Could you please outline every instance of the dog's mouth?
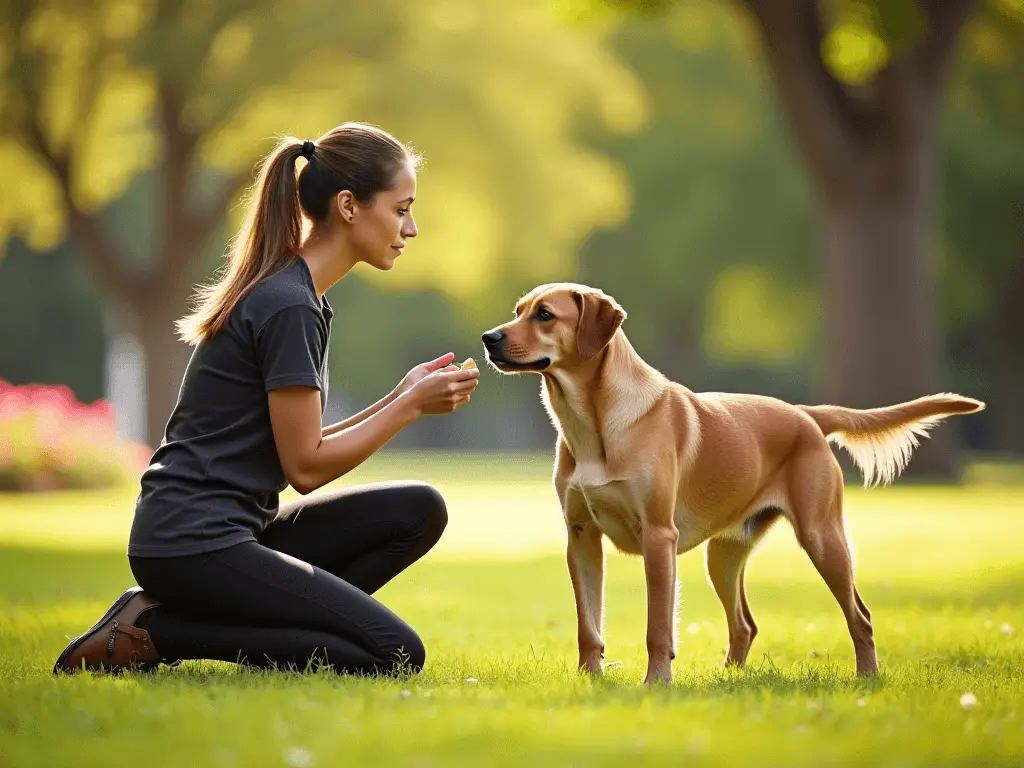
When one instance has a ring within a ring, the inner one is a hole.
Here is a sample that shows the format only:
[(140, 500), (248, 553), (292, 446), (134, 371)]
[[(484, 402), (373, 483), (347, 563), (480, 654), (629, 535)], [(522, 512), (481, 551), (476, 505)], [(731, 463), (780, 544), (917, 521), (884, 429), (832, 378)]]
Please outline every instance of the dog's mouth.
[(512, 373), (516, 372), (539, 371), (547, 369), (551, 364), (550, 358), (544, 357), (528, 362), (510, 361), (489, 352), (485, 354), (490, 364), (501, 372)]

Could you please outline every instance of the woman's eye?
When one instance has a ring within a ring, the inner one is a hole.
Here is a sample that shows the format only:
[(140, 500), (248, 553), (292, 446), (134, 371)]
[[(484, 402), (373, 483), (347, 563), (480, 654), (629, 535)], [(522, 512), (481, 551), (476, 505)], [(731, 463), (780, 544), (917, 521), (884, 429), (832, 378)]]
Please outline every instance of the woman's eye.
[(405, 216), (408, 212), (408, 208), (398, 209), (398, 214), (401, 216)]
[(553, 314), (546, 309), (540, 309), (536, 315), (537, 319), (542, 322), (546, 322), (554, 318)]

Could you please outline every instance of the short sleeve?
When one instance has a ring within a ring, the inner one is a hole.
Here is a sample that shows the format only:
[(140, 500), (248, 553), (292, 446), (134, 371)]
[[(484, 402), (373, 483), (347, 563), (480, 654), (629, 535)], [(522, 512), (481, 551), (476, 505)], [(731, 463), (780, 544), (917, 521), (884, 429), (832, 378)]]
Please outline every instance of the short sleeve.
[(309, 386), (322, 389), (320, 370), (324, 355), (323, 343), (319, 329), (317, 314), (312, 308), (302, 305), (296, 305), (276, 312), (260, 329), (256, 335), (257, 353), (266, 391), (291, 386)]

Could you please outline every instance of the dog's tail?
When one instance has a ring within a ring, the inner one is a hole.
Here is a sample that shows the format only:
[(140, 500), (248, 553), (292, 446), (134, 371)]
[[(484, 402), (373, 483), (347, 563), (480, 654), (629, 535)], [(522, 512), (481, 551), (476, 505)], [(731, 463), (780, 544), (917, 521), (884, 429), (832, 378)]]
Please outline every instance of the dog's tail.
[(829, 405), (799, 407), (815, 421), (829, 442), (845, 448), (863, 475), (865, 487), (880, 483), (889, 484), (905, 469), (915, 448), (919, 445), (919, 437), (926, 437), (929, 430), (948, 416), (972, 413), (984, 409), (985, 404), (980, 401), (950, 393), (927, 396), (889, 407), (861, 410)]

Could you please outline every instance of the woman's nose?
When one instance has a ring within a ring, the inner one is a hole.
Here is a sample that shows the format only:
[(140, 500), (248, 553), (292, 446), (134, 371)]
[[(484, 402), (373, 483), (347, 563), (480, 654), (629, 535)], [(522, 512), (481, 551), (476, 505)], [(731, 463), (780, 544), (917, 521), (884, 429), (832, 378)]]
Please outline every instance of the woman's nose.
[(411, 213), (409, 213), (405, 218), (403, 223), (402, 234), (405, 238), (416, 237), (418, 234), (418, 229)]

